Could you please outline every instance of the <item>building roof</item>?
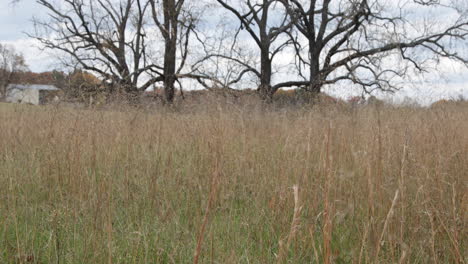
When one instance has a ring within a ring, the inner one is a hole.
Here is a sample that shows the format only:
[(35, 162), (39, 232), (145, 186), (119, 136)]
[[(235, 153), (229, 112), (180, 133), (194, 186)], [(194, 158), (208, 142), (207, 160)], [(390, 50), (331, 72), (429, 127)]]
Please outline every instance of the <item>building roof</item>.
[(29, 85), (15, 84), (10, 84), (8, 87), (8, 89), (19, 89), (24, 90), (28, 89), (41, 90), (48, 90), (50, 91), (59, 90), (56, 86), (52, 85), (43, 85), (33, 84)]

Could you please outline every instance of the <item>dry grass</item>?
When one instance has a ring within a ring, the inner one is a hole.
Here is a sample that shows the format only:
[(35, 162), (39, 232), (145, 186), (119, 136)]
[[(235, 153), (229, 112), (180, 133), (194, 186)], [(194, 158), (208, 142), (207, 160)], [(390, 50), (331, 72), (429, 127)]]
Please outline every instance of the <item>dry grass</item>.
[(309, 110), (251, 111), (220, 107), (203, 111), (165, 111), (158, 113), (139, 111), (98, 111), (51, 107), (30, 107), (0, 104), (0, 263), (194, 263), (305, 263), (467, 263), (468, 243), (467, 225), (468, 135), (468, 107), (461, 105), (427, 109), (367, 107), (355, 108), (320, 106)]

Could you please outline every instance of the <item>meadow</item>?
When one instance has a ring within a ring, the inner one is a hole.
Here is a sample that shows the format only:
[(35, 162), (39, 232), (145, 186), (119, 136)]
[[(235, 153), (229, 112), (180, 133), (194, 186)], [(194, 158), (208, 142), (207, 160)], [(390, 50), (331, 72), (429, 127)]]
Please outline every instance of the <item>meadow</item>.
[(430, 108), (396, 107), (378, 105), (358, 106), (317, 105), (302, 108), (248, 109), (234, 105), (220, 105), (202, 110), (176, 109), (141, 110), (132, 108), (108, 110), (47, 106), (40, 107), (0, 104), (0, 263), (468, 263), (468, 195), (468, 108), (466, 104), (445, 104)]

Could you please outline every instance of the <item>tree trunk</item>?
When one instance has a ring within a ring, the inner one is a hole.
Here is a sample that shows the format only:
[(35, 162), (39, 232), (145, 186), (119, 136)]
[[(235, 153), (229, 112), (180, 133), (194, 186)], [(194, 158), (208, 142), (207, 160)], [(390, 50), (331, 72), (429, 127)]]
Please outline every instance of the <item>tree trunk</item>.
[(266, 101), (271, 102), (273, 97), (274, 92), (273, 88), (271, 84), (272, 70), (272, 63), (269, 54), (269, 47), (267, 48), (263, 48), (261, 52), (261, 69), (260, 84), (258, 88), (258, 91), (261, 98)]
[(165, 98), (168, 103), (172, 103), (174, 101), (175, 93), (175, 84), (176, 78), (175, 74), (176, 68), (176, 52), (177, 44), (175, 39), (167, 39), (166, 42), (165, 47), (164, 70), (164, 90)]
[(138, 90), (136, 86), (134, 86), (132, 81), (128, 79), (125, 79), (120, 82), (121, 90), (124, 91), (129, 94), (137, 92)]
[(6, 87), (8, 87), (4, 84), (0, 83), (0, 102), (2, 102), (6, 100), (7, 92)]
[(309, 50), (310, 54), (309, 55), (310, 63), (309, 74), (310, 72), (309, 81), (309, 85), (305, 89), (307, 93), (306, 98), (307, 102), (312, 102), (316, 101), (321, 91), (322, 81), (321, 83), (320, 68), (320, 60), (319, 62), (320, 54), (320, 50), (317, 43), (313, 39), (309, 39)]
[(310, 83), (308, 89), (308, 91), (312, 93), (314, 98), (315, 97), (321, 92), (321, 77), (319, 76), (320, 66), (319, 57), (320, 59), (320, 50), (318, 50), (316, 43), (313, 41), (309, 41), (310, 59), (310, 78), (309, 76)]

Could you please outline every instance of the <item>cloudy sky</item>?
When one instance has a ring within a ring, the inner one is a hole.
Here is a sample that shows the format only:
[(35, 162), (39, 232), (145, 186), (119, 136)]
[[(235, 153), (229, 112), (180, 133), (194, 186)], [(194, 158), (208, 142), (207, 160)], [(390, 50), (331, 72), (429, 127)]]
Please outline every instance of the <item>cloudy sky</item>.
[(22, 53), (25, 57), (28, 65), (31, 70), (37, 72), (47, 71), (54, 67), (54, 59), (46, 52), (41, 51), (35, 41), (27, 37), (26, 32), (32, 32), (33, 27), (31, 20), (33, 16), (41, 17), (47, 15), (47, 12), (41, 6), (37, 4), (35, 0), (23, 0), (19, 3), (15, 5), (11, 5), (10, 0), (0, 0), (0, 42), (8, 44), (14, 47), (16, 51)]
[[(11, 5), (9, 0), (0, 0), (0, 43), (9, 44), (15, 47), (16, 51), (21, 52), (25, 57), (30, 69), (35, 72), (47, 71), (60, 67), (55, 62), (54, 56), (50, 52), (41, 50), (36, 42), (27, 37), (26, 32), (32, 32), (33, 28), (31, 20), (33, 16), (40, 17), (46, 17), (48, 12), (33, 0), (22, 0), (18, 5)], [(419, 79), (417, 83), (408, 84), (408, 87), (394, 95), (390, 95), (380, 96), (392, 101), (398, 102), (402, 101), (405, 97), (409, 97), (423, 104), (428, 104), (434, 101), (445, 98), (456, 98), (461, 95), (468, 99), (468, 69), (459, 65), (447, 63), (440, 67), (437, 71), (432, 73), (431, 77), (436, 76), (435, 81), (426, 82), (424, 77)], [(340, 87), (332, 87), (328, 89), (328, 93), (336, 95), (345, 94), (350, 97), (350, 93), (344, 93)]]

